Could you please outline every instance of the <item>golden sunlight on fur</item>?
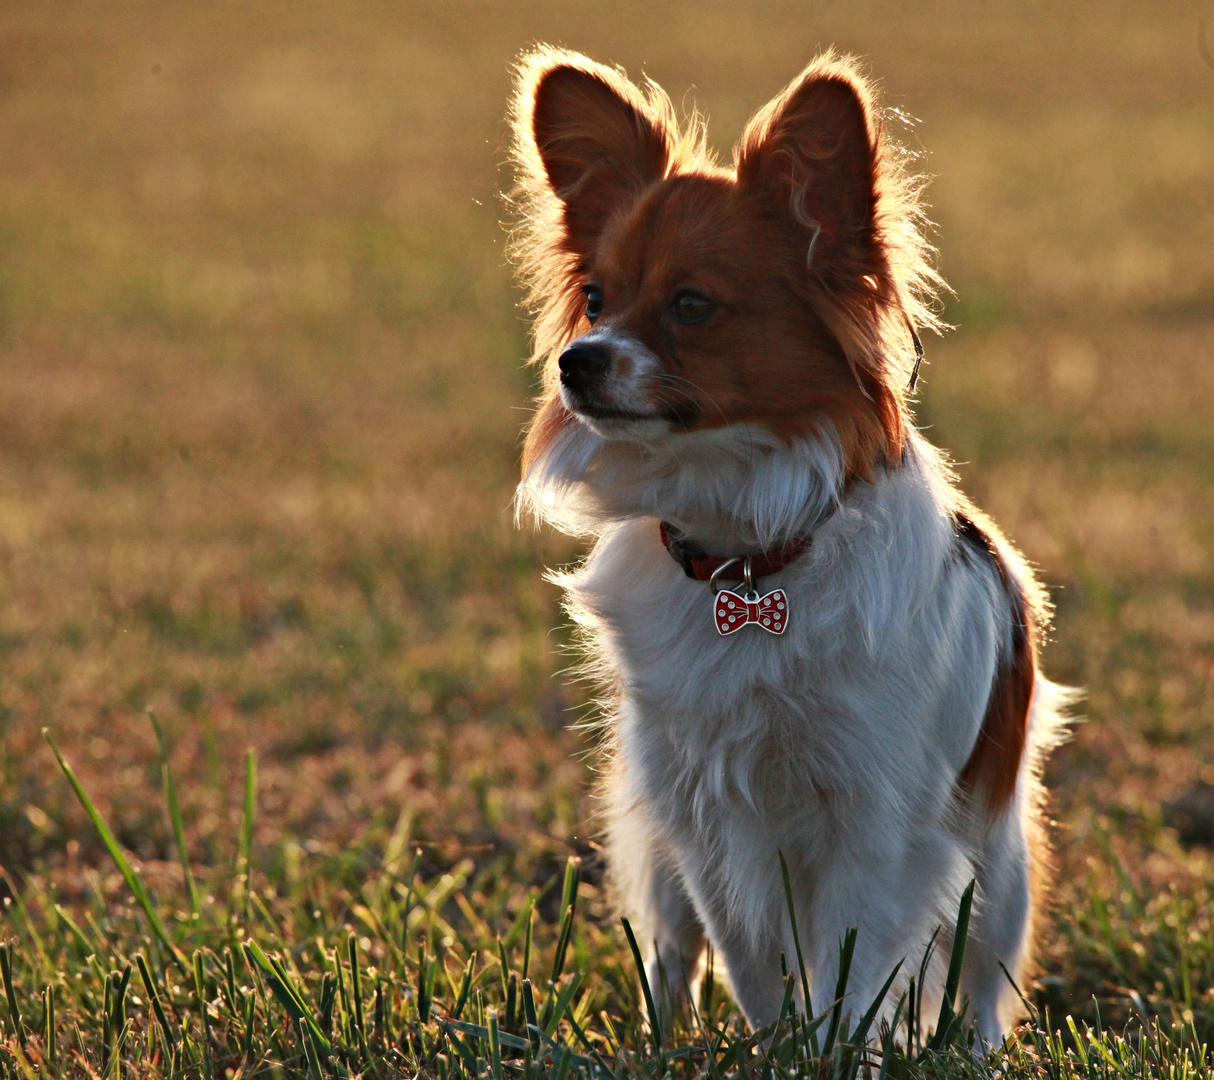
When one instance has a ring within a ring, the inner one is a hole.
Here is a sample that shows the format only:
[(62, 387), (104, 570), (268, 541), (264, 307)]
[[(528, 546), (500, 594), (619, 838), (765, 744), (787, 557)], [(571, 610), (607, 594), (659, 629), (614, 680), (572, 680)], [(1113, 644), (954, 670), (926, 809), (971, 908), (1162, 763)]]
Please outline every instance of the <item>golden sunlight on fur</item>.
[[(882, 128), (880, 107), (855, 61), (826, 53), (747, 124), (730, 170), (710, 160), (698, 118), (680, 128), (668, 98), (652, 82), (643, 93), (617, 72), (575, 55), (542, 47), (522, 60), (513, 111), (522, 221), (515, 248), (537, 317), (535, 354), (546, 388), (526, 439), (519, 503), (570, 532), (597, 537), (588, 562), (561, 576), (569, 612), (585, 633), (594, 671), (618, 691), (601, 722), (609, 764), (604, 790), (609, 860), (621, 906), (645, 932), (651, 985), (679, 988), (692, 981), (707, 940), (726, 961), (735, 997), (756, 1029), (776, 1019), (784, 994), (779, 957), (793, 955), (779, 868), (786, 861), (814, 987), (833, 987), (840, 936), (858, 924), (854, 1003), (865, 1006), (893, 967), (911, 958), (949, 917), (969, 879), (977, 880), (979, 906), (963, 979), (981, 1040), (997, 1045), (1017, 1007), (1003, 970), (1026, 973), (1045, 882), (1040, 768), (1061, 733), (1067, 692), (1045, 680), (1035, 664), (1049, 609), (1025, 561), (959, 491), (944, 460), (915, 429), (909, 400), (920, 327), (941, 328), (929, 304), (942, 282), (928, 262), (917, 181)], [(943, 973), (933, 968), (922, 991), (939, 997)], [(909, 974), (884, 998), (886, 1016)], [(745, 585), (717, 594), (719, 576)]]
[[(706, 152), (699, 118), (680, 128), (668, 97), (653, 83), (644, 95), (616, 71), (571, 54), (544, 47), (523, 60), (514, 111), (522, 223), (514, 247), (537, 319), (535, 360), (545, 364), (545, 381), (554, 395), (556, 354), (587, 326), (581, 289), (593, 259), (606, 264), (598, 272), (626, 280), (641, 249), (636, 236), (649, 237), (645, 252), (662, 248), (653, 238), (654, 229), (678, 229), (689, 220), (712, 222), (700, 237), (687, 237), (682, 260), (702, 268), (715, 257), (731, 266), (741, 257), (752, 261), (751, 281), (770, 267), (770, 298), (791, 285), (800, 304), (782, 306), (794, 319), (776, 317), (760, 305), (736, 332), (755, 354), (748, 365), (732, 350), (730, 371), (694, 369), (699, 426), (724, 425), (744, 418), (759, 419), (790, 435), (802, 433), (813, 409), (829, 412), (847, 446), (851, 471), (868, 478), (878, 456), (898, 457), (905, 433), (905, 388), (912, 358), (907, 323), (931, 329), (940, 323), (928, 304), (940, 280), (929, 264), (918, 201), (919, 181), (906, 170), (905, 154), (883, 137), (871, 93), (854, 62), (827, 53), (751, 121), (741, 141), (734, 170), (722, 169)], [(730, 382), (780, 362), (817, 365), (816, 377), (772, 379), (783, 388), (778, 403), (732, 400)], [(523, 462), (531, 462), (546, 435), (560, 428), (557, 404), (545, 401), (527, 442)], [(817, 256), (819, 274), (795, 273), (805, 247)], [(658, 181), (674, 181), (659, 200), (637, 198)], [(808, 140), (791, 139), (784, 129), (812, 132)], [(841, 146), (827, 145), (836, 129), (846, 134)], [(773, 204), (788, 208), (781, 220), (768, 212)], [(687, 379), (667, 396), (687, 395)], [(641, 318), (654, 307), (638, 297)]]

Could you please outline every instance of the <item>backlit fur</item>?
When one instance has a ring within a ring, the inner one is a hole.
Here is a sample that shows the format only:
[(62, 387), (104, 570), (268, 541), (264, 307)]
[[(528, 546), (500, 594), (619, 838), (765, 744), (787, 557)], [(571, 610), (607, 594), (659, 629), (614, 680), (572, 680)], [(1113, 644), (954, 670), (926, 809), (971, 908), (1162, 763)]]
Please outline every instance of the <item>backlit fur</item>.
[[(543, 47), (522, 58), (513, 110), (520, 224), (514, 250), (536, 314), (536, 357), (546, 386), (526, 441), (519, 506), (595, 544), (584, 566), (561, 575), (571, 615), (586, 633), (592, 667), (614, 694), (602, 721), (608, 762), (604, 787), (610, 866), (621, 904), (650, 947), (650, 982), (677, 990), (694, 976), (706, 938), (726, 963), (734, 995), (754, 1026), (776, 1019), (784, 990), (780, 961), (795, 956), (778, 859), (786, 858), (815, 1005), (828, 1004), (845, 929), (860, 927), (847, 1004), (863, 1011), (899, 960), (905, 969), (884, 1003), (888, 1015), (937, 927), (950, 925), (967, 882), (979, 883), (963, 985), (982, 1039), (999, 1041), (1016, 998), (999, 965), (1025, 972), (1042, 879), (1040, 765), (1058, 736), (1065, 693), (1039, 675), (1035, 656), (1049, 615), (1042, 593), (1017, 552), (957, 490), (945, 461), (914, 429), (906, 392), (913, 356), (910, 326), (938, 327), (929, 302), (941, 283), (929, 264), (917, 187), (904, 154), (885, 137), (872, 88), (851, 59), (823, 55), (750, 122), (728, 169), (710, 158), (697, 117), (681, 128), (666, 95), (578, 55)], [(724, 639), (715, 632), (708, 584), (688, 579), (660, 543), (658, 520), (668, 521), (712, 554), (760, 553), (811, 535), (806, 553), (760, 585), (789, 595), (788, 630), (779, 638), (751, 626)], [(932, 964), (925, 1018), (943, 976)]]

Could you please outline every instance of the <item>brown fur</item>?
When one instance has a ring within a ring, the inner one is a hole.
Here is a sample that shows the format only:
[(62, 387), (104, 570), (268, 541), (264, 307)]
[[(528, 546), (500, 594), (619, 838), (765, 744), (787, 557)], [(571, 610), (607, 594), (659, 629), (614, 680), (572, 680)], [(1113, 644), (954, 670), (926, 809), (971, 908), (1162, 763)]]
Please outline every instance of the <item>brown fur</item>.
[(1048, 620), (1048, 607), (1039, 587), (992, 523), (969, 505), (953, 511), (959, 542), (991, 561), (998, 574), (1012, 615), (1011, 647), (999, 661), (977, 741), (958, 779), (959, 791), (980, 794), (990, 815), (998, 814), (1012, 800), (1027, 745), (1029, 711), (1036, 674), (1036, 651), (1041, 633)]
[[(905, 155), (884, 137), (872, 89), (853, 61), (828, 54), (814, 62), (746, 127), (732, 170), (716, 166), (705, 150), (698, 118), (680, 130), (668, 98), (652, 83), (645, 94), (616, 71), (563, 51), (541, 48), (523, 58), (513, 113), (522, 227), (514, 247), (537, 314), (535, 359), (544, 363), (547, 392), (526, 440), (525, 468), (563, 426), (554, 361), (565, 344), (587, 330), (582, 289), (591, 280), (605, 288), (607, 315), (661, 358), (666, 373), (650, 390), (654, 406), (682, 428), (707, 428), (748, 420), (789, 438), (811, 434), (829, 421), (839, 434), (849, 474), (870, 479), (879, 462), (899, 459), (909, 418), (905, 397), (911, 354), (904, 320), (938, 327), (926, 301), (939, 280), (927, 262), (917, 184), (904, 170)], [(689, 287), (702, 291), (719, 305), (708, 325), (677, 325), (665, 312), (672, 290)]]
[[(963, 499), (952, 510), (960, 543), (993, 563), (1002, 584), (1014, 619), (1011, 648), (997, 670), (978, 738), (958, 780), (957, 792), (966, 803), (978, 798), (978, 810), (990, 819), (1004, 811), (1013, 797), (1024, 754), (1036, 752), (1027, 745), (1029, 711), (1036, 675), (1036, 657), (1052, 616), (1048, 599), (1029, 568), (991, 520)], [(1033, 762), (1023, 777), (1031, 810), (1023, 816), (1029, 852), (1030, 923), (1027, 940), (1037, 941), (1039, 920), (1046, 909), (1053, 878), (1046, 796), (1038, 775), (1040, 761)], [(1029, 951), (1015, 974), (1022, 985), (1035, 971), (1034, 955)]]

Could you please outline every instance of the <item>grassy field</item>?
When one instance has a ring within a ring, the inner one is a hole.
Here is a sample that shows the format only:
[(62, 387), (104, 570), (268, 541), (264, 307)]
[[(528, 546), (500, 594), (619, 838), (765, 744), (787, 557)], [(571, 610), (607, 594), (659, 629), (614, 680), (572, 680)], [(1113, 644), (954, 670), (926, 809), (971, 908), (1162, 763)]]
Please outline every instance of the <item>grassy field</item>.
[[(755, 1051), (719, 987), (666, 1043), (719, 1049), (669, 1061), (649, 1047), (627, 939), (605, 900), (594, 841), (593, 750), (567, 729), (587, 691), (560, 678), (568, 636), (541, 567), (577, 558), (572, 541), (513, 527), (510, 502), (529, 397), (527, 327), (504, 255), (505, 113), (511, 59), (537, 39), (568, 45), (659, 80), (683, 106), (699, 105), (726, 152), (749, 115), (827, 44), (868, 56), (890, 103), (919, 118), (902, 136), (923, 151), (955, 333), (929, 342), (920, 420), (959, 463), (965, 486), (1040, 566), (1059, 609), (1046, 670), (1086, 689), (1085, 723), (1050, 766), (1059, 883), (1033, 1000), (1038, 1019), (1008, 1052), (1005, 1076), (1196, 1075), (1214, 1034), (1214, 897), (1212, 844), (1214, 728), (1214, 66), (1202, 59), (1202, 3), (853, 4), (337, 2), (88, 5), (45, 0), (0, 8), (0, 848), (6, 895), (3, 1071), (12, 1076), (404, 1075), (540, 1070), (542, 1054), (438, 1028), (437, 1010), (527, 1036), (522, 978), (532, 976), (539, 1025), (572, 1050), (552, 1071), (599, 1069), (588, 1046), (622, 1076), (795, 1070), (820, 1051), (844, 1074), (860, 1059), (795, 1023)], [(39, 732), (46, 726), (140, 875), (132, 891)], [(162, 721), (197, 903), (192, 905), (162, 787), (162, 761), (148, 709)], [(961, 1075), (978, 1068), (964, 1052), (891, 1058), (889, 1074)], [(285, 965), (263, 970), (248, 938)]]

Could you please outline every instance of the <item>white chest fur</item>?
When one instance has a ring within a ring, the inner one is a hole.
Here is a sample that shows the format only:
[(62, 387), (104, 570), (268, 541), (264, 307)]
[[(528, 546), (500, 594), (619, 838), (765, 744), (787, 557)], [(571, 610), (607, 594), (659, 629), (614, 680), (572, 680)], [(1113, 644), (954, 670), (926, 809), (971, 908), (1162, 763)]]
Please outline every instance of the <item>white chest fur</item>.
[[(807, 552), (758, 586), (786, 592), (791, 615), (780, 637), (751, 626), (723, 638), (715, 629), (709, 585), (688, 579), (661, 544), (657, 520), (642, 511), (673, 504), (675, 522), (695, 536), (696, 507), (640, 475), (629, 493), (627, 468), (589, 470), (572, 484), (597, 515), (598, 540), (584, 567), (556, 577), (567, 589), (569, 611), (587, 632), (596, 665), (617, 687), (617, 707), (603, 720), (612, 762), (607, 815), (612, 868), (625, 904), (658, 944), (654, 962), (675, 963), (695, 953), (695, 932), (707, 933), (728, 963), (735, 992), (752, 1020), (778, 1009), (780, 955), (792, 955), (778, 858), (788, 861), (813, 982), (830, 981), (840, 933), (858, 923), (870, 942), (854, 969), (861, 995), (882, 981), (889, 961), (921, 949), (937, 924), (950, 918), (958, 895), (981, 862), (984, 838), (958, 827), (955, 797), (958, 776), (975, 745), (1000, 657), (1008, 647), (1012, 625), (1005, 593), (991, 561), (963, 556), (943, 473), (931, 448), (915, 439), (903, 463), (872, 484), (854, 483), (814, 533)], [(701, 520), (729, 519), (717, 504)], [(784, 490), (785, 506), (794, 504), (795, 483)]]
[(761, 590), (784, 589), (793, 615), (780, 638), (750, 626), (723, 639), (714, 628), (709, 585), (686, 578), (660, 543), (656, 522), (642, 517), (607, 529), (583, 570), (564, 578), (574, 616), (592, 631), (607, 665), (617, 673), (626, 708), (621, 733), (641, 753), (654, 740), (676, 748), (676, 758), (654, 773), (665, 781), (698, 773), (697, 787), (726, 787), (751, 802), (760, 765), (775, 753), (790, 782), (809, 782), (824, 791), (910, 796), (904, 776), (928, 767), (946, 788), (967, 758), (978, 731), (1001, 638), (1008, 631), (992, 619), (994, 576), (956, 557), (953, 523), (921, 469), (906, 467), (871, 485), (857, 485), (815, 535), (808, 551), (791, 566), (760, 582)]

